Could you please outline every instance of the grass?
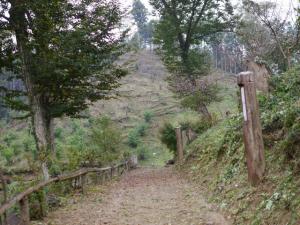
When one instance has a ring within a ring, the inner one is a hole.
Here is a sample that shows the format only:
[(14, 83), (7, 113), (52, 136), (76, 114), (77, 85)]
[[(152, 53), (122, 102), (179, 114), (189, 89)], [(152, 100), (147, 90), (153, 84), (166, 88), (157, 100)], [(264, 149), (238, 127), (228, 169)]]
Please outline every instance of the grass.
[[(139, 138), (139, 143), (137, 147), (147, 155), (147, 160), (140, 161), (141, 165), (148, 165), (161, 166), (165, 164), (172, 156), (165, 147), (160, 142), (158, 133), (161, 122), (181, 111), (178, 107), (178, 101), (173, 98), (173, 94), (169, 89), (166, 79), (168, 74), (159, 58), (153, 54), (146, 51), (142, 51), (135, 54), (130, 53), (122, 58), (123, 62), (129, 69), (129, 75), (122, 80), (122, 85), (117, 91), (120, 97), (116, 99), (112, 99), (108, 101), (101, 101), (95, 104), (91, 109), (91, 115), (95, 117), (101, 114), (107, 115), (120, 125), (125, 141), (129, 133), (141, 126), (145, 121), (145, 113), (149, 112), (151, 115), (151, 121), (145, 131), (145, 135)], [(135, 148), (130, 151), (136, 151)]]
[[(291, 170), (288, 164), (284, 161), (282, 153), (274, 149), (265, 149), (267, 170), (263, 181), (258, 187), (252, 187), (248, 182), (246, 165), (244, 153), (245, 152), (241, 138), (242, 134), (241, 127), (237, 128), (237, 133), (234, 133), (231, 127), (232, 123), (230, 118), (226, 118), (220, 121), (206, 132), (202, 134), (191, 144), (187, 148), (186, 162), (182, 169), (188, 176), (202, 187), (204, 192), (208, 194), (209, 201), (215, 204), (219, 209), (232, 218), (233, 224), (240, 225), (281, 225), (285, 224), (290, 225), (296, 225), (300, 224), (300, 176)], [(213, 113), (218, 113), (220, 108), (224, 112), (230, 108), (233, 113), (237, 111), (237, 103), (235, 96), (236, 90), (232, 84), (231, 88), (227, 83), (223, 88), (226, 94), (222, 102), (212, 104), (209, 108)]]

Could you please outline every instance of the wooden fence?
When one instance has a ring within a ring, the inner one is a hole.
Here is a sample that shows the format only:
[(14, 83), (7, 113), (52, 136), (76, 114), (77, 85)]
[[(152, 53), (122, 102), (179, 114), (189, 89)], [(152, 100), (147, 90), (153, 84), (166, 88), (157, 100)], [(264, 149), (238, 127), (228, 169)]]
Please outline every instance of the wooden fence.
[[(21, 225), (30, 225), (30, 215), (29, 208), (30, 210), (28, 196), (36, 192), (37, 192), (51, 184), (60, 182), (74, 179), (76, 184), (79, 178), (81, 181), (81, 188), (84, 193), (84, 187), (86, 184), (86, 175), (90, 173), (96, 173), (97, 176), (102, 176), (108, 175), (111, 179), (114, 175), (114, 173), (121, 174), (125, 171), (129, 169), (129, 162), (128, 161), (112, 167), (100, 168), (84, 168), (74, 172), (62, 175), (57, 176), (49, 179), (49, 180), (41, 182), (16, 195), (6, 202), (0, 207), (0, 217), (6, 217), (6, 212), (17, 204), (19, 204), (20, 208), (20, 215)], [(4, 219), (3, 225), (8, 225), (6, 219)]]

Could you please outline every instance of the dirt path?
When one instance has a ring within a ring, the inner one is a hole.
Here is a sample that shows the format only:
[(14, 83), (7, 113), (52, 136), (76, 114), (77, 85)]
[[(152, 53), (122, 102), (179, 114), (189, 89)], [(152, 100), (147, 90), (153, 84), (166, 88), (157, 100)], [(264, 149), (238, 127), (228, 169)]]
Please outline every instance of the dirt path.
[(224, 217), (214, 211), (212, 207), (207, 204), (202, 196), (196, 192), (192, 185), (182, 178), (171, 168), (163, 168), (159, 169), (147, 168), (143, 168), (132, 171), (121, 178), (119, 182), (115, 182), (104, 192), (90, 191), (90, 194), (77, 202), (64, 208), (61, 208), (50, 214), (45, 224), (62, 225), (149, 225), (228, 225), (231, 223), (225, 221)]

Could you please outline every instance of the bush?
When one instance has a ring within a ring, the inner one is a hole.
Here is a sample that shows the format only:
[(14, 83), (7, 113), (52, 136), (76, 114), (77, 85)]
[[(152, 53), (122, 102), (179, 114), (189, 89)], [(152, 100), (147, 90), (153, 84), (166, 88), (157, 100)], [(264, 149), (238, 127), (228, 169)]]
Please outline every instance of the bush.
[(299, 103), (300, 95), (299, 88), (300, 90), (300, 65), (281, 75), (272, 77), (271, 82), (272, 91), (270, 95), (266, 96), (259, 96), (260, 107), (261, 113), (261, 117), (265, 143), (266, 143), (273, 147), (275, 142), (275, 147), (284, 153), (287, 160), (294, 168), (300, 167), (299, 159), (300, 153), (300, 142), (299, 138), (300, 132), (300, 107)]
[(132, 148), (136, 148), (138, 146), (139, 142), (139, 135), (136, 130), (131, 130), (133, 131), (129, 132), (128, 137), (128, 145)]
[(1, 154), (5, 159), (6, 160), (8, 165), (12, 165), (13, 164), (14, 150), (13, 148), (7, 147), (1, 147)]
[(166, 122), (162, 127), (160, 130), (160, 139), (162, 143), (166, 145), (169, 150), (175, 155), (176, 155), (177, 143), (176, 137), (176, 133), (174, 128), (172, 124), (168, 122)]
[(59, 127), (58, 126), (55, 130), (55, 134), (54, 134), (56, 139), (61, 139), (62, 137), (63, 132), (63, 128)]
[(83, 160), (85, 160), (86, 155), (86, 151), (82, 151), (82, 150), (75, 147), (70, 147), (66, 149), (65, 148), (67, 158), (68, 160), (68, 168), (65, 169), (69, 170), (73, 170), (77, 169), (84, 163)]
[(145, 122), (150, 123), (153, 117), (153, 113), (149, 111), (145, 111), (144, 114), (144, 118)]
[(242, 144), (242, 124), (243, 124), (241, 116), (240, 115), (238, 116), (234, 116), (227, 120), (225, 124), (226, 124), (226, 127), (224, 137), (221, 145), (217, 152), (216, 158), (217, 156), (217, 158), (225, 154), (228, 156), (232, 157), (240, 147)]
[(148, 160), (150, 157), (150, 152), (148, 148), (146, 146), (142, 145), (138, 147), (137, 150), (137, 155), (139, 160), (144, 161)]
[(136, 127), (136, 131), (139, 136), (141, 137), (145, 136), (146, 132), (147, 128), (148, 130), (148, 125), (145, 123), (143, 123), (141, 124)]
[(102, 117), (102, 118), (95, 120), (88, 138), (89, 144), (86, 153), (86, 158), (92, 165), (96, 164), (100, 166), (107, 164), (111, 164), (119, 160), (123, 154), (121, 143), (122, 143), (122, 138), (120, 130), (108, 117)]

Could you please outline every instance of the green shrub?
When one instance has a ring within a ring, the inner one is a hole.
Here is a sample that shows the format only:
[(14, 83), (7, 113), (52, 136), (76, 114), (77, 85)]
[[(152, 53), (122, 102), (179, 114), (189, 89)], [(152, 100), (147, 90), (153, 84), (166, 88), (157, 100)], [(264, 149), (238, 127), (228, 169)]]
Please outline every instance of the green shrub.
[(128, 141), (127, 141), (129, 146), (132, 148), (136, 148), (138, 145), (140, 141), (139, 139), (139, 135), (136, 130), (133, 130), (129, 132), (128, 137)]
[(137, 155), (139, 160), (144, 161), (148, 160), (150, 158), (150, 154), (151, 154), (149, 150), (146, 146), (142, 145), (140, 145), (137, 149)]
[(300, 103), (299, 105), (300, 93), (299, 91), (300, 87), (300, 65), (281, 75), (272, 77), (271, 82), (272, 91), (270, 95), (266, 96), (260, 96), (259, 98), (263, 131), (265, 143), (280, 150), (284, 153), (287, 160), (294, 168), (300, 167), (299, 159), (300, 155), (300, 142), (299, 138), (300, 132)]
[(136, 127), (136, 131), (138, 135), (142, 137), (145, 136), (146, 132), (146, 131), (148, 128), (148, 124), (144, 123), (141, 124)]
[(86, 159), (93, 165), (94, 164), (100, 165), (111, 164), (117, 161), (122, 157), (123, 153), (122, 142), (122, 138), (120, 130), (111, 120), (111, 119), (107, 117), (103, 117), (94, 121), (92, 128), (88, 138), (89, 146), (85, 146), (87, 147), (86, 155)]
[(176, 133), (174, 128), (172, 124), (168, 122), (164, 123), (160, 130), (160, 139), (162, 143), (166, 145), (169, 150), (175, 155), (176, 155), (176, 147), (177, 143), (176, 138)]
[(242, 145), (242, 119), (240, 115), (236, 116), (234, 116), (227, 120), (225, 123), (226, 126), (225, 133), (222, 143), (218, 151), (216, 156), (217, 158), (225, 154), (228, 156), (232, 157), (236, 152), (238, 148)]
[(12, 165), (13, 163), (14, 153), (14, 149), (10, 147), (2, 147), (1, 150), (1, 154), (5, 159), (6, 160), (8, 165)]
[(145, 111), (144, 114), (144, 118), (145, 122), (150, 123), (153, 117), (153, 113), (150, 111)]
[(203, 133), (213, 125), (212, 121), (208, 120), (202, 116), (195, 112), (184, 112), (186, 113), (182, 113), (176, 116), (171, 123), (173, 126), (173, 127), (177, 126), (181, 126), (182, 130), (184, 130), (190, 128), (195, 132), (199, 134)]
[(199, 117), (200, 118), (192, 123), (191, 123), (188, 121), (185, 122), (180, 124), (183, 130), (184, 129), (191, 128), (193, 131), (199, 134), (204, 132), (212, 126), (212, 122), (209, 120)]
[(63, 132), (63, 128), (59, 127), (58, 126), (55, 130), (55, 134), (54, 134), (56, 139), (61, 139), (62, 137)]
[(74, 170), (79, 168), (85, 159), (86, 155), (85, 154), (86, 152), (74, 147), (70, 147), (66, 149), (65, 148), (67, 158), (68, 160), (68, 167), (64, 169), (70, 170)]
[(17, 133), (14, 131), (8, 131), (5, 136), (4, 136), (2, 140), (8, 145), (9, 145), (14, 141), (17, 139)]
[(181, 101), (181, 105), (186, 108), (188, 108), (197, 112), (203, 113), (202, 112), (204, 111), (200, 110), (204, 107), (208, 107), (206, 106), (213, 102), (218, 102), (222, 100), (218, 95), (220, 88), (219, 89), (217, 85), (209, 85), (207, 84), (205, 88), (202, 89), (204, 90), (199, 90), (195, 92), (193, 92), (183, 97)]

